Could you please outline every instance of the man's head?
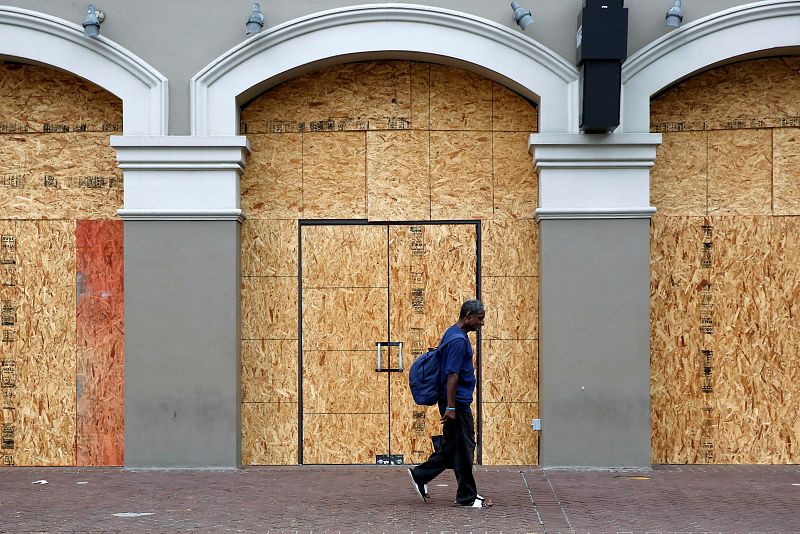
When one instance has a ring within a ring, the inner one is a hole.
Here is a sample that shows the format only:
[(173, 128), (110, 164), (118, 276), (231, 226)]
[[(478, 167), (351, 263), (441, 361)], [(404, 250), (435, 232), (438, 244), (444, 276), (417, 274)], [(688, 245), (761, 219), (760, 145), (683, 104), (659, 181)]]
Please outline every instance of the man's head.
[(459, 326), (466, 332), (476, 331), (483, 326), (485, 314), (485, 307), (478, 299), (471, 299), (464, 302), (461, 308), (459, 318)]

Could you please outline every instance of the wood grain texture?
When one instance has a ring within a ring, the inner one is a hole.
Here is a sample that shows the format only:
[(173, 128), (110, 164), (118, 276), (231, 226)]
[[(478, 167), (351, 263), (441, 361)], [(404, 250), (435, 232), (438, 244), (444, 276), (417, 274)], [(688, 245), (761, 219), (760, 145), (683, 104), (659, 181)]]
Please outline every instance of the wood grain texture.
[(738, 130), (709, 132), (708, 180), (709, 200), (709, 213), (735, 213), (748, 215), (771, 214), (772, 146), (772, 137), (771, 130)]
[(388, 231), (386, 226), (336, 225), (304, 226), (302, 237), (303, 259), (303, 288), (348, 287), (387, 287), (387, 249)]
[(431, 218), (437, 220), (490, 218), (493, 213), (492, 193), (493, 189), (492, 168), (491, 134), (487, 132), (446, 132), (436, 131), (431, 133)]
[(242, 406), (242, 462), (246, 465), (295, 465), (298, 460), (298, 452), (297, 448), (298, 440), (298, 408), (297, 403), (256, 403), (244, 402)]
[(442, 434), (442, 427), (437, 406), (421, 406), (415, 404), (410, 392), (407, 373), (391, 374), (390, 380), (391, 400), (391, 454), (402, 454), (405, 464), (418, 464), (424, 462), (433, 451), (431, 436)]
[(376, 341), (385, 341), (387, 336), (388, 297), (386, 288), (311, 288), (303, 290), (303, 350), (361, 350), (374, 351)]
[(800, 129), (795, 128), (772, 129), (773, 137), (773, 214), (778, 215), (800, 215), (800, 150), (797, 146), (800, 142)]
[(538, 339), (538, 277), (521, 276), (511, 277), (496, 277), (484, 276), (483, 281), (483, 301), (486, 306), (486, 316), (483, 331), (483, 339)]
[(77, 465), (118, 466), (124, 464), (124, 307), (123, 228), (122, 221), (114, 220), (99, 221), (78, 221), (76, 229), (76, 266), (78, 283), (77, 314)]
[(482, 389), (484, 402), (533, 402), (538, 403), (538, 342), (534, 340), (496, 340), (485, 340), (482, 355)]
[(430, 102), (431, 130), (490, 130), (492, 122), (492, 81), (477, 74), (454, 67), (430, 64)]
[(298, 251), (298, 226), (295, 220), (262, 220), (249, 218), (242, 224), (241, 235), (241, 259), (243, 276), (297, 276)]
[(256, 219), (295, 219), (302, 216), (303, 202), (303, 139), (301, 134), (267, 134), (265, 135), (248, 135), (251, 145), (251, 152), (248, 158), (246, 167), (240, 181), (241, 205), (249, 220)]
[(529, 133), (516, 133), (494, 132), (493, 137), (493, 166), (494, 188), (493, 199), (494, 219), (504, 218), (519, 219), (533, 219), (535, 210), (538, 206), (538, 177), (535, 172), (531, 154), (528, 150), (528, 141)]
[(366, 136), (364, 132), (337, 132), (335, 133), (311, 133), (303, 135), (303, 213), (306, 218), (366, 218)]
[(538, 417), (538, 403), (483, 402), (483, 437), (482, 448), (483, 463), (489, 465), (534, 465), (538, 463), (538, 432), (531, 430), (531, 419)]
[(323, 351), (305, 350), (303, 354), (303, 413), (337, 413), (341, 414), (368, 413), (388, 413), (388, 397), (386, 374), (376, 372), (377, 363), (375, 351)]
[(412, 62), (410, 67), (411, 87), (411, 124), (413, 129), (418, 130), (430, 130), (430, 77), (431, 65), (427, 63)]
[(298, 340), (242, 340), (242, 402), (270, 402), (297, 403), (298, 369)]
[(533, 219), (516, 220), (496, 219), (482, 222), (482, 276), (538, 276), (538, 225)]
[(375, 455), (388, 453), (388, 419), (385, 413), (373, 414), (304, 414), (303, 422), (303, 458), (305, 464), (375, 464)]
[(650, 194), (651, 202), (662, 215), (694, 215), (705, 216), (708, 210), (708, 132), (668, 132), (663, 134), (662, 144), (657, 147), (656, 161), (650, 175)]
[(538, 132), (538, 107), (513, 91), (493, 81), (492, 124), (493, 131), (510, 132), (523, 132), (527, 134)]
[(297, 276), (292, 277), (241, 277), (241, 293), (242, 309), (241, 326), (243, 339), (297, 339), (298, 324), (297, 311)]
[(398, 131), (394, 132), (367, 132), (367, 216), (369, 220), (423, 220), (430, 219), (429, 132), (421, 131)]

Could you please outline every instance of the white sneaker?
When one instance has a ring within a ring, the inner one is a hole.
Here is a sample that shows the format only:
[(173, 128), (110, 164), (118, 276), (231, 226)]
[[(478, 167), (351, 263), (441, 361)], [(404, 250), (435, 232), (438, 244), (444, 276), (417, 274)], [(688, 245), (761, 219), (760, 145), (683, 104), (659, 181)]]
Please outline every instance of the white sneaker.
[(421, 484), (417, 482), (415, 478), (413, 473), (412, 468), (408, 468), (407, 471), (412, 481), (414, 489), (423, 501), (423, 502), (427, 502), (428, 494), (428, 484)]

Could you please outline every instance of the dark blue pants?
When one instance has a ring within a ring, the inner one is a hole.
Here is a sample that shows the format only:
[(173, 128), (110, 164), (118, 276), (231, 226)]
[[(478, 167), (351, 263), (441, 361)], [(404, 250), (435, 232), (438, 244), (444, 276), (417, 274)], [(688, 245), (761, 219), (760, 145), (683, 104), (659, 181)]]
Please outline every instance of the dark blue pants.
[[(416, 480), (421, 483), (428, 483), (446, 469), (453, 469), (458, 485), (456, 500), (459, 504), (472, 505), (477, 495), (477, 491), (473, 473), (475, 442), (474, 422), (472, 414), (469, 410), (458, 407), (455, 420), (444, 425), (443, 431), (444, 437), (442, 447), (431, 455), (428, 460), (413, 470)], [(440, 402), (439, 406), (440, 414), (444, 413), (446, 405)]]

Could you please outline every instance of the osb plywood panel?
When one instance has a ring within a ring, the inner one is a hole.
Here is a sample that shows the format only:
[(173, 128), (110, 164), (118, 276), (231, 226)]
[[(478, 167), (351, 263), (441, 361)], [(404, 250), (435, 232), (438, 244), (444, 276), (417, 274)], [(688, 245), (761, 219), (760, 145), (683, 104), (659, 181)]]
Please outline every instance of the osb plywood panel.
[(411, 93), (410, 62), (388, 60), (340, 64), (333, 67), (318, 70), (283, 83), (257, 98), (245, 107), (242, 113), (242, 128), (244, 132), (310, 131), (388, 129), (407, 127), (411, 114)]
[(122, 130), (122, 101), (103, 89), (79, 77), (41, 66), (0, 61), (0, 108), (2, 115), (0, 122), (0, 133), (49, 132), (59, 133), (70, 132), (117, 132)]
[(707, 215), (708, 169), (708, 132), (664, 132), (662, 143), (657, 148), (656, 160), (650, 175), (650, 194), (651, 202), (661, 215)]
[(375, 342), (386, 341), (388, 316), (387, 288), (343, 288), (303, 289), (303, 350), (375, 350)]
[(707, 129), (752, 127), (760, 121), (770, 125), (779, 125), (781, 120), (796, 119), (800, 114), (800, 58), (794, 57), (779, 58), (747, 61), (717, 68), (695, 76), (677, 85), (655, 99), (651, 105), (651, 124), (657, 129), (660, 123), (676, 123), (687, 129)]
[(484, 465), (532, 465), (538, 463), (538, 432), (531, 430), (531, 419), (538, 417), (538, 403), (514, 403), (504, 402), (498, 403), (484, 402), (482, 411), (483, 417), (482, 428), (483, 432), (482, 449), (482, 459)]
[(783, 217), (771, 219), (771, 243), (772, 257), (770, 263), (772, 278), (770, 305), (770, 337), (773, 349), (769, 364), (765, 370), (770, 385), (768, 406), (775, 433), (775, 441), (784, 444), (783, 451), (776, 450), (775, 463), (800, 463), (800, 420), (796, 415), (800, 410), (800, 390), (797, 386), (800, 381), (800, 359), (795, 348), (800, 344), (800, 217)]
[(701, 317), (704, 313), (702, 302), (708, 284), (713, 282), (711, 268), (702, 268), (704, 231), (703, 227), (708, 221), (702, 217), (674, 217), (655, 214), (651, 226), (651, 412), (651, 443), (653, 462), (658, 463), (683, 463), (700, 461), (698, 446), (702, 407), (708, 405), (709, 399), (702, 391), (703, 350), (713, 350), (713, 335), (701, 331)]
[(303, 187), (302, 179), (303, 159), (303, 143), (301, 134), (248, 135), (252, 150), (240, 182), (241, 198), (241, 205), (249, 220), (262, 219), (299, 218), (302, 213)]
[(20, 341), (18, 333), (20, 323), (24, 322), (23, 297), (22, 289), (19, 284), (17, 244), (18, 234), (16, 221), (0, 219), (0, 309), (2, 317), (0, 321), (0, 411), (0, 429), (3, 433), (0, 437), (0, 466), (15, 465), (17, 435), (21, 430), (18, 425), (16, 408), (21, 400), (17, 392), (18, 372), (20, 365)]
[(430, 129), (430, 72), (431, 66), (427, 63), (412, 62), (410, 67), (411, 85), (411, 125), (414, 130), (426, 130)]
[(400, 132), (367, 132), (367, 215), (369, 220), (424, 220), (430, 218), (429, 141), (430, 133), (423, 131), (404, 131)]
[(19, 343), (14, 343), (17, 356), (14, 421), (14, 460), (17, 465), (75, 465), (76, 409), (76, 340), (75, 223), (66, 221), (18, 221), (16, 225), (17, 236), (18, 282), (23, 295), (17, 315)]
[(719, 328), (715, 331), (714, 370), (714, 407), (721, 419), (715, 447), (715, 460), (725, 463), (761, 463), (772, 455), (771, 423), (769, 409), (769, 386), (766, 370), (771, 359), (769, 293), (768, 287), (770, 222), (768, 217), (712, 217), (715, 247), (714, 266), (714, 318)]
[(375, 464), (375, 455), (388, 453), (388, 418), (386, 413), (376, 413), (372, 414), (303, 414), (303, 463), (308, 464)]
[(309, 218), (366, 218), (366, 136), (364, 132), (335, 132), (333, 133), (309, 133), (303, 135), (303, 215)]
[(490, 130), (492, 122), (492, 81), (482, 76), (458, 68), (441, 65), (430, 64), (430, 98), (431, 130)]
[[(388, 408), (388, 396), (386, 374), (376, 372), (377, 360), (375, 351), (318, 351), (304, 350), (303, 355), (303, 413), (355, 413), (386, 412)], [(383, 361), (383, 366), (387, 367), (387, 362)]]
[(507, 133), (501, 132), (493, 134), (493, 158), (494, 192), (493, 196), (494, 218), (532, 219), (538, 204), (538, 177), (534, 170), (532, 156), (528, 150), (528, 139), (529, 133), (517, 132)]
[(387, 287), (387, 226), (341, 225), (326, 225), (324, 226), (305, 226), (302, 231), (302, 271), (304, 288), (337, 287)]
[(487, 132), (431, 132), (431, 218), (436, 220), (486, 218), (491, 218), (493, 210), (492, 149), (492, 135)]
[(483, 222), (481, 242), (482, 250), (482, 276), (538, 276), (538, 261), (539, 257), (538, 242), (538, 225), (533, 219), (524, 220), (493, 220)]
[(404, 355), (408, 366), (416, 356), (437, 345), (445, 329), (457, 321), (461, 305), (466, 300), (476, 296), (476, 244), (475, 227), (471, 225), (399, 225), (390, 227), (390, 279), (391, 333), (392, 341), (402, 341), (404, 345)]
[(420, 406), (415, 404), (409, 390), (407, 373), (391, 374), (391, 454), (403, 454), (405, 464), (416, 464), (424, 462), (433, 451), (431, 436), (442, 434), (442, 427), (437, 406)]
[(45, 134), (0, 135), (0, 205), (4, 206), (3, 217), (19, 219), (45, 219), (112, 218), (116, 216), (116, 210), (122, 207), (123, 184), (121, 171), (116, 164), (114, 151), (109, 145), (109, 135), (104, 133), (70, 133), (57, 135)]
[(241, 324), (243, 339), (296, 339), (298, 327), (297, 308), (297, 277), (243, 277), (241, 281), (241, 307), (242, 311)]
[(483, 339), (536, 339), (538, 335), (538, 277), (521, 276), (513, 277), (494, 277), (484, 276), (483, 281), (483, 301), (486, 307), (485, 325), (483, 329)]
[(772, 137), (771, 130), (741, 130), (709, 132), (708, 171), (709, 213), (735, 213), (752, 215), (771, 214), (772, 149)]
[(247, 402), (242, 404), (242, 462), (246, 465), (293, 465), (297, 463), (298, 457), (297, 445), (298, 441), (298, 407), (296, 403), (251, 403)]
[(493, 131), (516, 132), (524, 132), (528, 134), (538, 131), (538, 107), (509, 89), (495, 82), (492, 82), (493, 90), (492, 119), (492, 127)]
[(484, 402), (538, 402), (538, 342), (534, 340), (486, 340), (483, 345), (482, 360), (482, 393)]
[(773, 129), (773, 213), (777, 215), (800, 215), (800, 129), (795, 128)]
[(124, 399), (123, 395), (124, 373), (124, 322), (123, 221), (114, 220), (78, 221), (76, 229), (76, 264), (78, 284), (77, 319), (77, 465), (123, 465)]
[(297, 402), (298, 368), (298, 340), (265, 340), (242, 340), (242, 382), (242, 402)]
[(252, 219), (248, 218), (242, 225), (241, 234), (241, 263), (243, 276), (297, 276), (297, 253), (298, 233), (297, 222), (293, 220), (264, 220)]

